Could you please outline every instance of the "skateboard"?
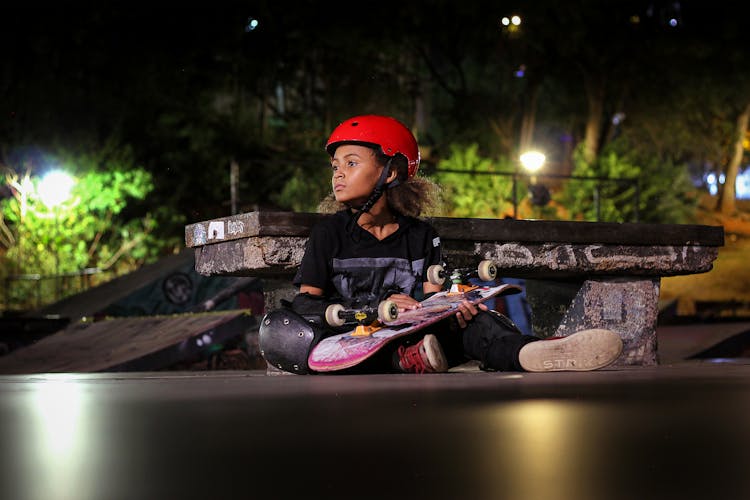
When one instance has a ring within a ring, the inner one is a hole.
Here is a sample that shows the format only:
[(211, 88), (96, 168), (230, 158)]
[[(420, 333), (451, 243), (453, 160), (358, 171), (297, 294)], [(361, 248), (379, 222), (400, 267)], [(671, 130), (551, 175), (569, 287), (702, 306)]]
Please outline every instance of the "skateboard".
[[(308, 359), (309, 368), (318, 372), (328, 372), (341, 370), (355, 366), (373, 355), (392, 340), (417, 332), (426, 327), (453, 315), (462, 301), (466, 300), (475, 305), (497, 296), (519, 293), (523, 290), (519, 286), (511, 284), (501, 284), (486, 286), (468, 285), (458, 282), (457, 276), (461, 274), (465, 280), (467, 273), (455, 271), (451, 273), (451, 288), (435, 294), (422, 302), (420, 308), (399, 313), (394, 304), (386, 300), (379, 305), (377, 314), (371, 309), (368, 314), (363, 311), (349, 311), (337, 307), (335, 315), (330, 305), (325, 317), (340, 321), (345, 317), (350, 318), (358, 315), (361, 319), (358, 325), (350, 331), (324, 338), (312, 350)], [(442, 266), (431, 266), (427, 273), (429, 282), (442, 285), (449, 276)], [(494, 268), (484, 260), (478, 267), (477, 277), (483, 281), (494, 281), (482, 271), (492, 272)], [(372, 323), (366, 324), (374, 316), (378, 316)]]

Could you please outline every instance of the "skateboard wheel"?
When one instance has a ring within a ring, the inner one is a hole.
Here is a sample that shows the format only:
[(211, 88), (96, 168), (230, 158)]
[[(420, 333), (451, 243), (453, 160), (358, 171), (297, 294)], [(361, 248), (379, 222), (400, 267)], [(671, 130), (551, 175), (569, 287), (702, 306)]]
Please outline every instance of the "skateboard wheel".
[(427, 270), (427, 278), (428, 282), (434, 285), (442, 285), (445, 281), (446, 277), (444, 268), (440, 265), (430, 265)]
[(479, 279), (483, 281), (494, 281), (497, 276), (497, 268), (492, 260), (484, 260), (479, 263), (477, 270)]
[(384, 322), (388, 322), (396, 320), (398, 316), (398, 307), (395, 302), (389, 300), (385, 300), (379, 304), (378, 309), (378, 316), (380, 320)]
[(343, 326), (345, 322), (345, 318), (341, 317), (339, 313), (345, 311), (344, 307), (340, 304), (331, 304), (326, 308), (325, 315), (325, 320), (330, 326), (337, 327)]

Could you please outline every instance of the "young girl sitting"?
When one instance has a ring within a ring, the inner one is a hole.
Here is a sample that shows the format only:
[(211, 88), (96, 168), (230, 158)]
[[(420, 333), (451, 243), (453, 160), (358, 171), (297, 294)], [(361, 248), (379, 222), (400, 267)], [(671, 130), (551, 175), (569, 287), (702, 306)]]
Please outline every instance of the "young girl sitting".
[[(394, 118), (375, 115), (352, 117), (337, 126), (326, 143), (326, 150), (331, 158), (333, 194), (320, 205), (339, 209), (312, 229), (294, 284), (300, 288), (289, 309), (266, 314), (260, 329), (260, 346), (266, 360), (275, 367), (294, 373), (308, 373), (307, 357), (313, 346), (324, 336), (336, 333), (323, 319), (326, 306), (331, 303), (345, 303), (350, 307), (375, 306), (385, 298), (396, 303), (400, 312), (420, 307), (420, 301), (441, 289), (425, 279), (428, 266), (442, 263), (440, 238), (432, 226), (418, 217), (437, 202), (438, 186), (417, 175), (420, 159), (417, 142), (408, 128)], [(613, 363), (622, 351), (622, 341), (616, 333), (606, 330), (585, 330), (566, 337), (546, 340), (523, 334), (508, 318), (482, 304), (478, 306), (465, 302), (460, 305), (453, 321), (443, 321), (399, 343), (393, 341), (375, 356), (358, 367), (355, 371), (376, 372), (441, 372), (470, 360), (478, 360), (483, 370), (524, 371), (593, 370)]]

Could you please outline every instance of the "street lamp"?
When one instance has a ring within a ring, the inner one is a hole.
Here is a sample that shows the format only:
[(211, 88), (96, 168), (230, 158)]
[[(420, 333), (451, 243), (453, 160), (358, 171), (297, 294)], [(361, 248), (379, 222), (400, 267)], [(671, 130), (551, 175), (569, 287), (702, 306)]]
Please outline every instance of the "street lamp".
[[(525, 169), (531, 174), (528, 190), (530, 195), (530, 202), (536, 207), (541, 207), (547, 204), (550, 200), (550, 193), (546, 186), (540, 183), (537, 183), (536, 174), (544, 164), (546, 159), (543, 153), (536, 151), (528, 151), (520, 156), (520, 160)], [(541, 209), (536, 210), (538, 218), (541, 211)]]
[[(543, 166), (546, 158), (543, 153), (536, 151), (527, 151), (520, 155), (519, 159), (521, 164), (524, 168), (531, 176), (529, 189), (532, 195), (532, 203), (536, 205), (545, 205), (549, 200), (549, 192), (544, 185), (536, 185), (536, 178), (534, 174)], [(513, 200), (513, 217), (517, 219), (518, 201), (516, 187), (517, 167), (513, 176), (513, 184), (512, 188)]]
[[(545, 155), (543, 153), (536, 151), (527, 151), (520, 155), (520, 161), (523, 167), (532, 175), (536, 173), (543, 166), (546, 159)], [(535, 177), (532, 176), (532, 183), (535, 183)]]
[(41, 180), (38, 187), (38, 193), (44, 205), (49, 209), (53, 209), (61, 205), (70, 198), (72, 188), (74, 184), (74, 179), (68, 174), (59, 170), (53, 170), (45, 175)]
[[(59, 170), (53, 170), (46, 174), (41, 180), (38, 187), (38, 193), (42, 202), (47, 208), (53, 212), (55, 220), (55, 241), (59, 235), (59, 207), (63, 204), (70, 198), (72, 189), (75, 182), (73, 178), (68, 174)], [(56, 300), (59, 299), (61, 290), (60, 284), (59, 267), (59, 254), (56, 240), (55, 242), (54, 254), (55, 264)]]

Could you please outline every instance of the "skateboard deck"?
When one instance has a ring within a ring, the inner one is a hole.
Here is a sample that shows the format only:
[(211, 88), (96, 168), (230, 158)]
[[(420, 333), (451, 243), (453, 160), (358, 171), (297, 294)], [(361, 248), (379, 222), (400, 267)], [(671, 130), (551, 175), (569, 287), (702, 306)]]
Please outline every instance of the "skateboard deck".
[(497, 296), (519, 293), (523, 290), (519, 286), (511, 284), (502, 284), (494, 286), (478, 286), (464, 292), (453, 292), (445, 291), (439, 292), (423, 301), (421, 308), (400, 312), (395, 320), (382, 324), (368, 335), (357, 334), (357, 329), (348, 332), (326, 337), (313, 348), (308, 359), (309, 368), (318, 372), (337, 371), (355, 366), (373, 355), (392, 340), (418, 331), (454, 314), (462, 301), (467, 300), (475, 305)]

